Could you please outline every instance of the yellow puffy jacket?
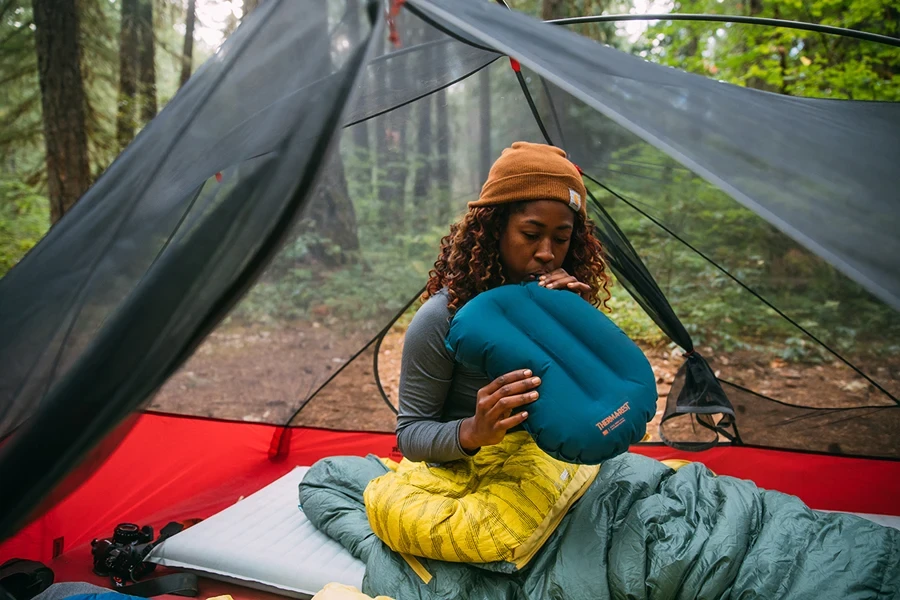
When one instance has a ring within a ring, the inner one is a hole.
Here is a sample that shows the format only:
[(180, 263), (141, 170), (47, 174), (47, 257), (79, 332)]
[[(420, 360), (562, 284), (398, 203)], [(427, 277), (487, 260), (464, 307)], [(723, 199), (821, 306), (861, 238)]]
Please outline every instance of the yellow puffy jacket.
[(538, 448), (529, 434), (523, 431), (506, 435), (500, 444), (482, 448), (475, 456), (438, 466), (404, 460), (399, 463), (385, 460), (391, 471), (369, 483), (363, 496), (371, 529), (391, 549), (403, 554), (455, 562), (482, 563), (505, 561), (522, 569), (555, 529), (573, 503), (583, 494), (599, 472), (599, 466), (567, 464), (551, 457)]

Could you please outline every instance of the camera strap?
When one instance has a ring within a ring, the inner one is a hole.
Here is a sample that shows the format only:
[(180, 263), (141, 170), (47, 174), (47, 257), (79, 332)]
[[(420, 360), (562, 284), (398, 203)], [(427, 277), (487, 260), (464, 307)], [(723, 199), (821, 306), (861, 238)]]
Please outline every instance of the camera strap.
[(0, 565), (0, 598), (10, 597), (16, 600), (27, 600), (41, 593), (53, 583), (53, 571), (45, 565), (36, 561), (19, 558), (13, 558)]
[(11, 559), (0, 565), (0, 599), (27, 600), (37, 595), (51, 585), (54, 581), (54, 574), (52, 570), (40, 562), (22, 559)]
[(168, 594), (190, 597), (196, 597), (199, 592), (197, 575), (189, 573), (175, 573), (131, 584), (115, 590), (128, 595), (148, 598)]

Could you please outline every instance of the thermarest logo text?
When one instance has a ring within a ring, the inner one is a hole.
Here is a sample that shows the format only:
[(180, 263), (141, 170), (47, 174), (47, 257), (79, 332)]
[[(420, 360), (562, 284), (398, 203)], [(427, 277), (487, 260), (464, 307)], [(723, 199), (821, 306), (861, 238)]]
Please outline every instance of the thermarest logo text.
[(630, 409), (629, 402), (625, 402), (625, 403), (608, 416), (595, 425), (602, 431), (603, 435), (607, 435), (610, 431), (614, 429), (624, 421), (621, 417)]

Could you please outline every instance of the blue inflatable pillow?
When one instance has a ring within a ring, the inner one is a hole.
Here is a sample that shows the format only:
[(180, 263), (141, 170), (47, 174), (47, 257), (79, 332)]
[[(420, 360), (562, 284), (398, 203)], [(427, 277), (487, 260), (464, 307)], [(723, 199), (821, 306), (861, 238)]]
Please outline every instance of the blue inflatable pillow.
[(538, 400), (526, 406), (530, 416), (523, 424), (539, 447), (553, 457), (570, 463), (595, 464), (625, 452), (631, 444), (641, 440), (656, 410), (657, 392), (652, 368), (640, 349), (608, 317), (575, 294), (567, 291), (546, 289), (533, 282), (502, 286), (480, 294), (466, 304), (454, 315), (445, 344), (457, 362), (483, 372), (491, 379), (515, 370), (529, 368), (542, 379)]

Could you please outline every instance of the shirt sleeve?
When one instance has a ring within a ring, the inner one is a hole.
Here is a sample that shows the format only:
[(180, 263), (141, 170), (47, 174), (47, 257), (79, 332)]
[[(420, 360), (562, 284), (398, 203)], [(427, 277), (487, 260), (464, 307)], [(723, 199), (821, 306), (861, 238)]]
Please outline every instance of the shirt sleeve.
[(437, 294), (425, 302), (415, 315), (406, 333), (402, 355), (399, 388), (399, 399), (397, 429), (398, 446), (408, 460), (441, 463), (459, 459), (468, 455), (459, 444), (459, 430), (462, 420), (441, 422), (443, 411), (451, 386), (455, 364), (444, 343), (449, 327), (450, 312), (446, 305), (447, 299), (444, 294)]

